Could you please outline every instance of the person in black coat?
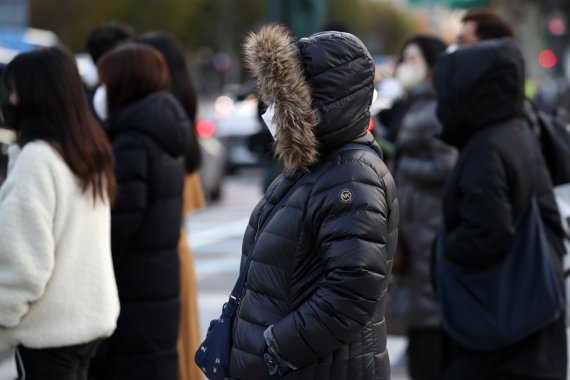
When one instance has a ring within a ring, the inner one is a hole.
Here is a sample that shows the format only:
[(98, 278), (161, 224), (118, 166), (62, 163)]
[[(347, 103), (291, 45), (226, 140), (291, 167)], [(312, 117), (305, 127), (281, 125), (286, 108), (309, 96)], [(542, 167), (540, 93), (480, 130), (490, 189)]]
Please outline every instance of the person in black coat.
[(408, 346), (408, 370), (412, 380), (422, 380), (439, 379), (440, 369), (440, 346), (441, 336), (438, 306), (432, 286), (431, 275), (432, 248), (442, 217), (442, 201), (445, 185), (458, 157), (456, 149), (443, 143), (437, 136), (441, 131), (442, 127), (436, 116), (436, 97), (432, 82), (437, 56), (446, 50), (446, 44), (438, 38), (419, 34), (405, 43), (402, 49), (398, 75), (406, 91), (406, 98), (408, 109), (401, 122), (396, 141), (396, 158), (392, 171), (397, 184), (401, 216), (399, 226), (399, 249), (396, 254), (396, 258), (400, 255), (404, 264), (402, 272), (396, 278), (392, 290), (403, 292), (409, 301), (405, 307), (397, 304), (397, 296), (394, 303), (390, 302), (388, 308), (393, 305), (397, 311), (399, 305), (407, 328)]
[[(390, 373), (384, 316), (385, 296), (397, 240), (398, 207), (394, 182), (383, 161), (380, 149), (367, 129), (373, 89), (374, 65), (371, 56), (360, 40), (348, 33), (325, 32), (295, 41), (284, 26), (267, 25), (248, 37), (244, 49), (247, 64), (257, 78), (259, 94), (263, 102), (272, 106), (275, 116), (265, 118), (276, 140), (275, 149), (285, 168), (284, 173), (274, 181), (254, 210), (244, 236), (243, 258), (252, 255), (242, 299), (234, 321), (230, 369), (230, 377), (237, 379), (264, 380), (278, 375), (291, 379), (388, 379)], [(297, 181), (302, 182), (259, 234), (259, 227)], [(341, 151), (337, 150), (349, 143), (355, 144)]]
[(186, 135), (190, 123), (181, 105), (169, 92), (169, 73), (161, 53), (150, 46), (128, 43), (111, 50), (101, 58), (98, 64), (99, 75), (106, 88), (110, 116), (106, 123), (106, 130), (115, 154), (118, 195), (112, 210), (112, 251), (121, 305), (121, 312), (116, 331), (106, 346), (107, 351), (103, 364), (99, 363), (105, 372), (99, 376), (103, 379), (130, 379), (175, 380), (177, 373), (177, 352), (176, 347), (179, 319), (179, 262), (177, 249), (180, 233), (183, 183), (185, 170), (184, 158)]
[[(561, 274), (562, 238), (563, 234), (549, 176), (542, 159), (531, 147), (534, 137), (522, 121), (523, 103), (524, 64), (521, 52), (511, 38), (485, 41), (439, 58), (435, 79), (438, 102), (437, 114), (444, 127), (441, 138), (460, 149), (460, 157), (448, 184), (443, 207), (446, 234), (443, 257), (458, 266), (474, 270), (494, 265), (506, 255), (515, 237), (517, 221), (530, 205), (532, 191), (536, 190), (540, 211), (556, 268)], [(446, 335), (443, 352), (443, 379), (566, 379), (566, 331), (563, 315), (558, 320), (518, 342), (490, 352), (474, 351)]]

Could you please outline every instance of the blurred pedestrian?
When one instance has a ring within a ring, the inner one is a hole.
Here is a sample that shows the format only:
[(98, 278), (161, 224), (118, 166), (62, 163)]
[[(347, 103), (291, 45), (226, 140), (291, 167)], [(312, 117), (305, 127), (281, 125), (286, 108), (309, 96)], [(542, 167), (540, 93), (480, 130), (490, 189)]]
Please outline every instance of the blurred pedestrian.
[[(135, 32), (132, 27), (124, 23), (116, 21), (112, 21), (101, 25), (92, 30), (89, 35), (86, 42), (86, 48), (90, 55), (94, 64), (97, 65), (98, 60), (107, 52), (111, 50), (120, 44), (130, 41), (135, 36)], [(103, 121), (108, 115), (103, 114), (106, 105), (104, 103), (106, 98), (105, 87), (98, 84), (92, 88), (86, 89), (88, 101), (92, 111), (99, 120)]]
[[(467, 302), (486, 306), (488, 301), (498, 299), (491, 310), (508, 310), (525, 305), (523, 312), (512, 318), (523, 318), (541, 311), (546, 293), (533, 297), (528, 287), (521, 296), (528, 304), (513, 304), (513, 299), (500, 298), (505, 289), (523, 285), (512, 284), (498, 268), (505, 268), (504, 263), (521, 261), (523, 252), (512, 251), (513, 244), (522, 240), (528, 243), (514, 246), (520, 248), (532, 243), (526, 239), (536, 238), (522, 232), (522, 221), (527, 219), (535, 198), (540, 211), (536, 218), (542, 221), (544, 228), (547, 268), (552, 273), (553, 265), (558, 275), (554, 283), (562, 285), (561, 262), (563, 234), (550, 180), (541, 156), (534, 151), (534, 139), (522, 119), (524, 92), (524, 64), (521, 52), (511, 38), (503, 38), (482, 42), (443, 56), (438, 61), (435, 82), (438, 102), (437, 113), (443, 125), (442, 139), (460, 149), (460, 156), (447, 188), (443, 206), (445, 234), (440, 246), (436, 264), (437, 268), (453, 268), (463, 274), (458, 281), (483, 279), (467, 298), (453, 301), (440, 295), (453, 293), (456, 289), (446, 287), (450, 272), (437, 269), (436, 286), (442, 308), (442, 315), (445, 334), (443, 345), (443, 379), (566, 379), (566, 331), (562, 301), (551, 317), (556, 319), (543, 326), (530, 326), (520, 338), (511, 338), (515, 342), (502, 344), (492, 341), (482, 342), (492, 348), (475, 347), (475, 341), (462, 341), (456, 327), (450, 322), (453, 314), (466, 312)], [(485, 336), (494, 332), (478, 329), (469, 332), (469, 327), (480, 323), (499, 324), (501, 320), (478, 319), (473, 315), (462, 320), (463, 333), (475, 336)], [(513, 326), (516, 320), (509, 320), (504, 326)], [(500, 330), (497, 335), (508, 334)]]
[(401, 314), (407, 327), (408, 345), (408, 369), (412, 380), (429, 379), (440, 379), (440, 342), (441, 334), (438, 307), (432, 285), (431, 275), (432, 248), (442, 217), (442, 201), (445, 184), (454, 166), (457, 156), (456, 149), (444, 143), (436, 137), (440, 133), (442, 128), (436, 115), (436, 97), (432, 82), (437, 56), (445, 51), (446, 45), (440, 38), (419, 35), (410, 39), (404, 44), (396, 73), (406, 92), (407, 111), (403, 116), (396, 140), (396, 156), (393, 171), (397, 185), (400, 210), (398, 249), (396, 255), (399, 261), (399, 269), (394, 263), (394, 272), (398, 271), (400, 291), (406, 292), (408, 302)]
[(101, 25), (92, 30), (89, 35), (86, 42), (86, 47), (92, 59), (94, 64), (97, 64), (100, 58), (107, 52), (111, 50), (120, 44), (128, 41), (135, 37), (135, 32), (132, 27), (124, 23), (116, 21), (112, 21)]
[(264, 118), (275, 139), (276, 152), (284, 166), (284, 173), (275, 180), (253, 212), (244, 237), (242, 270), (247, 279), (234, 322), (230, 374), (232, 378), (260, 380), (283, 376), (298, 379), (388, 379), (390, 372), (384, 318), (384, 299), (397, 239), (398, 207), (394, 182), (383, 161), (380, 149), (367, 129), (374, 86), (374, 66), (371, 56), (360, 40), (348, 33), (325, 32), (295, 41), (286, 28), (278, 25), (267, 25), (248, 37), (244, 49), (247, 64), (256, 77), (261, 100), (270, 106)]
[[(197, 97), (188, 69), (184, 55), (184, 50), (179, 42), (173, 35), (162, 32), (152, 32), (137, 38), (137, 42), (150, 45), (160, 51), (165, 59), (170, 76), (170, 91), (178, 100), (185, 110), (190, 122), (187, 133), (188, 139), (186, 146), (185, 159), (186, 171), (183, 198), (183, 215), (187, 215), (194, 211), (205, 207), (205, 200), (200, 180), (199, 171), (202, 159), (198, 138), (194, 128), (196, 119)], [(198, 310), (196, 277), (194, 267), (193, 257), (183, 223), (181, 227), (180, 241), (178, 247), (180, 263), (180, 317), (179, 334), (177, 343), (178, 357), (178, 380), (195, 380), (203, 378), (201, 370), (194, 364), (194, 353), (198, 348), (201, 341), (201, 332), (199, 324), (200, 315)]]
[(458, 34), (456, 42), (459, 48), (468, 46), (485, 40), (508, 37), (514, 38), (514, 29), (509, 21), (492, 9), (480, 8), (475, 8), (467, 12), (461, 21), (461, 28)]
[(121, 306), (117, 329), (100, 354), (99, 372), (94, 372), (94, 377), (104, 379), (150, 379), (163, 380), (176, 379), (178, 366), (176, 346), (179, 322), (179, 295), (180, 291), (178, 245), (180, 234), (183, 187), (185, 168), (184, 159), (186, 136), (190, 123), (182, 106), (168, 91), (170, 84), (168, 69), (162, 54), (154, 48), (140, 44), (127, 43), (119, 46), (104, 55), (98, 62), (98, 70), (101, 81), (107, 88), (108, 119), (105, 126), (115, 154), (118, 189), (117, 198), (112, 211), (112, 250)]
[[(568, 121), (562, 107), (545, 107), (539, 96), (533, 100), (527, 97), (524, 102), (523, 114), (525, 119), (535, 134), (540, 143), (542, 153), (554, 185), (560, 185), (570, 182), (570, 146), (568, 142), (570, 138), (566, 125)], [(469, 11), (462, 19), (462, 26), (457, 39), (458, 47), (466, 47), (487, 40), (509, 37), (514, 37), (515, 33), (513, 27), (510, 22), (491, 9), (482, 8)]]
[(9, 175), (0, 190), (0, 340), (0, 352), (17, 345), (25, 373), (20, 377), (29, 380), (72, 380), (86, 379), (89, 363), (101, 339), (113, 334), (119, 312), (119, 304), (110, 248), (110, 204), (115, 191), (112, 150), (104, 134), (89, 110), (74, 57), (61, 47), (50, 47), (20, 54), (5, 68), (4, 81), (10, 98), (2, 103), (3, 118), (9, 126), (17, 131), (18, 143), (10, 148)]

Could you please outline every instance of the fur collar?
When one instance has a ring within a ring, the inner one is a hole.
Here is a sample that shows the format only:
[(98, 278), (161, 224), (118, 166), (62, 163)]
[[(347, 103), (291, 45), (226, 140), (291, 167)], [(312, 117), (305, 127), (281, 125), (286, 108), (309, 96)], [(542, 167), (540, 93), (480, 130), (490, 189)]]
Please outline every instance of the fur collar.
[(319, 156), (317, 139), (315, 133), (315, 127), (319, 124), (317, 113), (312, 107), (311, 89), (305, 78), (298, 49), (294, 39), (288, 29), (281, 25), (271, 24), (262, 27), (259, 31), (250, 33), (243, 46), (246, 67), (250, 70), (257, 81), (258, 92), (261, 99), (267, 106), (275, 102), (275, 110), (274, 121), (277, 126), (277, 133), (275, 145), (275, 153), (283, 163), (286, 171), (291, 172), (301, 169), (305, 170), (318, 161)]

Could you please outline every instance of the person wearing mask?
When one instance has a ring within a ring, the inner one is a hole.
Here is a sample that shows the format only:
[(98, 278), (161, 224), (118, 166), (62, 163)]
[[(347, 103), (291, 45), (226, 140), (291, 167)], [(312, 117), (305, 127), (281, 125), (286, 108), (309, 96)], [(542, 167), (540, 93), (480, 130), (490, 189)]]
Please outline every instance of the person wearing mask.
[(404, 44), (396, 74), (406, 91), (407, 111), (403, 117), (396, 141), (396, 156), (393, 171), (397, 185), (400, 208), (399, 241), (399, 248), (396, 255), (402, 255), (400, 262), (403, 263), (398, 280), (399, 291), (405, 291), (409, 302), (402, 315), (407, 327), (408, 345), (408, 369), (412, 380), (429, 379), (439, 379), (440, 347), (440, 326), (438, 306), (432, 286), (431, 273), (432, 247), (442, 218), (441, 206), (445, 184), (454, 166), (457, 156), (457, 151), (437, 138), (442, 128), (435, 113), (436, 105), (436, 97), (432, 82), (437, 56), (447, 48), (444, 42), (438, 38), (429, 36), (415, 36)]
[(2, 102), (2, 115), (7, 125), (17, 131), (17, 144), (10, 147), (9, 173), (0, 190), (0, 335), (0, 352), (16, 346), (23, 365), (21, 377), (30, 380), (86, 380), (90, 360), (95, 353), (101, 339), (113, 334), (119, 312), (119, 302), (113, 268), (110, 238), (110, 205), (116, 191), (113, 154), (105, 135), (90, 112), (74, 57), (61, 47), (50, 47), (22, 53), (9, 63), (4, 72), (4, 83), (10, 96)]
[[(262, 178), (262, 192), (264, 193), (283, 170), (283, 167), (280, 161), (275, 157), (273, 136), (267, 128), (263, 128), (259, 131), (251, 136), (248, 142), (248, 148), (258, 156), (260, 161), (260, 165), (263, 173)], [(263, 126), (265, 125), (262, 117), (267, 110), (267, 106), (262, 101), (258, 99), (257, 104), (257, 121)]]
[(108, 112), (105, 129), (111, 142), (116, 159), (116, 173), (118, 185), (117, 198), (112, 210), (112, 250), (121, 306), (117, 329), (100, 353), (100, 361), (94, 377), (103, 379), (174, 380), (177, 376), (177, 343), (179, 320), (180, 295), (178, 245), (180, 234), (183, 187), (185, 170), (184, 154), (190, 122), (183, 107), (169, 91), (170, 83), (167, 65), (161, 53), (152, 47), (127, 42), (106, 53), (98, 62), (98, 72), (102, 83), (106, 89)]
[[(193, 84), (191, 80), (184, 55), (184, 50), (179, 42), (173, 35), (162, 32), (151, 32), (136, 39), (137, 43), (147, 44), (159, 50), (165, 59), (170, 77), (170, 91), (178, 100), (185, 110), (190, 122), (187, 134), (188, 138), (185, 155), (185, 166), (186, 172), (184, 184), (183, 208), (182, 213), (187, 216), (191, 212), (205, 207), (205, 199), (200, 181), (199, 170), (202, 159), (198, 138), (194, 128), (196, 118), (197, 98)], [(197, 296), (197, 286), (192, 253), (189, 244), (184, 223), (181, 227), (180, 241), (178, 247), (180, 263), (180, 316), (179, 333), (177, 345), (179, 359), (178, 364), (178, 380), (197, 380), (203, 377), (199, 368), (193, 364), (193, 356), (201, 341), (201, 332), (199, 324), (200, 315), (198, 311)]]
[[(547, 243), (546, 258), (558, 273), (560, 286), (562, 282), (561, 257), (564, 251), (562, 241), (563, 234), (549, 176), (541, 156), (536, 152), (532, 135), (522, 119), (524, 94), (524, 62), (520, 50), (512, 39), (504, 38), (481, 42), (440, 57), (435, 76), (437, 99), (437, 114), (443, 126), (442, 140), (460, 149), (460, 155), (447, 187), (443, 205), (445, 233), (442, 238), (436, 262), (442, 260), (474, 276), (485, 273), (499, 265), (511, 254), (511, 247), (518, 235), (519, 221), (531, 206), (532, 198), (536, 197)], [(567, 352), (565, 317), (561, 306), (559, 316), (544, 326), (531, 331), (514, 342), (487, 349), (471, 347), (459, 340), (458, 335), (451, 335), (445, 314), (443, 318), (444, 333), (442, 360), (442, 379), (553, 379), (566, 379)], [(483, 284), (486, 294), (479, 297), (491, 298), (501, 290), (489, 287), (501, 278), (499, 272)], [(446, 299), (439, 298), (445, 310), (462, 310), (464, 300), (452, 304)], [(439, 269), (436, 275), (436, 287), (438, 295), (448, 290), (440, 280), (444, 274)], [(537, 310), (536, 299), (528, 296), (528, 312)], [(483, 331), (471, 331), (475, 336)]]
[[(98, 60), (107, 52), (111, 50), (115, 47), (132, 39), (135, 35), (135, 31), (128, 25), (121, 22), (113, 21), (100, 25), (91, 31), (87, 39), (85, 46), (94, 64), (97, 65)], [(101, 115), (106, 106), (105, 99), (104, 88), (99, 84), (91, 88), (86, 89), (88, 101), (92, 111), (100, 122), (108, 115)]]
[[(275, 150), (284, 167), (284, 173), (275, 180), (254, 210), (244, 236), (242, 271), (247, 270), (245, 288), (234, 319), (230, 371), (231, 378), (262, 380), (278, 376), (297, 379), (388, 379), (390, 373), (384, 317), (385, 295), (397, 241), (398, 207), (394, 182), (382, 159), (381, 150), (367, 129), (374, 86), (374, 64), (369, 52), (360, 40), (351, 34), (339, 32), (323, 32), (295, 41), (286, 27), (270, 24), (249, 35), (243, 47), (247, 65), (256, 77), (260, 99), (269, 106), (264, 118), (275, 139)], [(275, 209), (282, 200), (282, 207)]]

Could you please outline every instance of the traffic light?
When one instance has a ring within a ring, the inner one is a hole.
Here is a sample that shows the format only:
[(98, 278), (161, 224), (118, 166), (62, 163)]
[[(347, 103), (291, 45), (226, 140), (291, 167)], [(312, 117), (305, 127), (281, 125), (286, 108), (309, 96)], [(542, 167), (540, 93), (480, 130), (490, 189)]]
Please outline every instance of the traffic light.
[(567, 33), (566, 32), (566, 24), (564, 19), (560, 16), (552, 16), (548, 22), (548, 31), (554, 36), (562, 36)]
[(557, 59), (556, 55), (552, 50), (548, 49), (544, 49), (539, 53), (538, 57), (538, 61), (541, 67), (545, 68), (546, 69), (550, 69), (556, 66), (558, 60)]
[(267, 0), (268, 20), (275, 21), (283, 23), (289, 26), (289, 27), (297, 37), (305, 37), (319, 31), (324, 25), (326, 21), (327, 11), (327, 0)]
[(543, 68), (549, 70), (550, 74), (555, 76), (559, 76), (563, 74), (562, 58), (566, 49), (567, 22), (564, 14), (558, 10), (554, 10), (545, 17), (543, 31), (543, 47), (537, 57), (539, 65)]

